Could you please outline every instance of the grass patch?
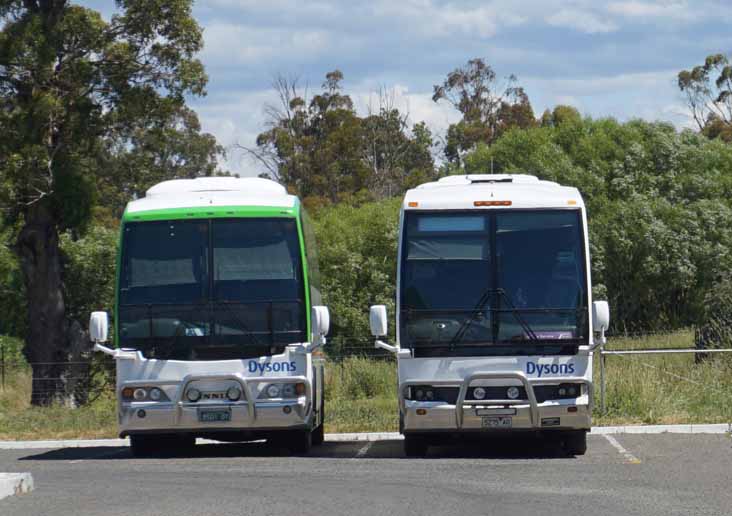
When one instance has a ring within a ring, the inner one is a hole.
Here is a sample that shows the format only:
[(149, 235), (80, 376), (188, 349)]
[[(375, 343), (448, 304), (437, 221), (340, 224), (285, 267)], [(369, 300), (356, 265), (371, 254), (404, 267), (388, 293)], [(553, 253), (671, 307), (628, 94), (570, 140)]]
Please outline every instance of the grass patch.
[(31, 373), (28, 367), (14, 370), (6, 376), (5, 388), (0, 390), (0, 440), (85, 439), (117, 437), (115, 400), (113, 392), (106, 392), (92, 403), (77, 409), (71, 409), (62, 406), (34, 407), (30, 406), (31, 384)]
[[(732, 355), (714, 355), (696, 365), (693, 353), (669, 355), (636, 355), (606, 356), (606, 413), (600, 413), (600, 389), (599, 358), (595, 360), (594, 378), (596, 387), (594, 425), (632, 424), (726, 423), (732, 421)], [(681, 331), (673, 333), (639, 338), (609, 338), (608, 349), (648, 349), (693, 348), (693, 331)]]
[[(732, 356), (716, 355), (697, 365), (692, 354), (673, 355), (606, 356), (606, 413), (601, 415), (599, 404), (599, 360), (595, 359), (596, 404), (593, 424), (598, 425), (704, 423), (724, 423), (732, 421)], [(329, 362), (326, 366), (326, 432), (396, 431), (398, 427), (396, 387), (396, 363), (392, 360), (374, 360), (361, 357), (350, 357), (338, 362)], [(63, 407), (34, 408), (30, 406), (30, 370), (26, 366), (8, 373), (4, 390), (0, 388), (0, 440), (25, 439), (58, 439), (115, 437), (117, 433), (114, 394), (111, 390), (89, 405), (73, 410)], [(687, 348), (692, 346), (693, 334), (690, 330), (641, 338), (611, 338), (607, 349)]]
[(332, 361), (326, 365), (326, 432), (351, 432), (394, 431), (398, 429), (398, 419), (396, 391), (396, 363), (391, 360), (375, 360), (362, 357), (350, 357), (336, 363)]

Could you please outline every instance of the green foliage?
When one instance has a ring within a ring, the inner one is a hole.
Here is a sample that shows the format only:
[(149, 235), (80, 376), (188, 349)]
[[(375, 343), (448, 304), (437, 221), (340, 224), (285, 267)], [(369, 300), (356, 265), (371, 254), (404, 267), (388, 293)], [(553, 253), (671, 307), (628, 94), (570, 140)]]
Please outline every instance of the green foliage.
[(433, 102), (446, 101), (463, 114), (460, 122), (449, 125), (444, 152), (448, 162), (459, 164), (464, 153), (481, 144), (491, 144), (509, 129), (518, 127), (526, 129), (535, 126), (536, 122), (528, 96), (522, 88), (516, 85), (516, 77), (512, 75), (508, 77), (503, 85), (499, 84), (494, 70), (481, 58), (470, 59), (464, 67), (456, 69), (449, 73), (443, 83), (433, 86)]
[(363, 118), (355, 112), (351, 98), (342, 91), (343, 74), (336, 70), (327, 74), (321, 93), (308, 100), (299, 89), (296, 81), (279, 76), (274, 85), (279, 94), (281, 106), (267, 106), (269, 129), (257, 136), (257, 149), (244, 149), (268, 169), (268, 175), (287, 185), (291, 191), (301, 196), (309, 206), (365, 198), (378, 199), (402, 193), (407, 188), (425, 178), (434, 177), (434, 166), (431, 154), (432, 135), (423, 123), (414, 125), (410, 130), (407, 117), (394, 107), (392, 98), (381, 91), (378, 109)]
[(318, 243), (324, 300), (332, 313), (328, 352), (332, 356), (342, 355), (351, 346), (371, 348), (373, 344), (368, 325), (368, 308), (374, 304), (385, 304), (393, 318), (395, 302), (396, 261), (400, 199), (391, 199), (384, 201), (364, 204), (358, 207), (345, 204), (324, 208), (314, 217)]
[(340, 399), (353, 400), (375, 398), (396, 398), (396, 369), (394, 360), (376, 360), (352, 355), (339, 362), (329, 363), (327, 367), (326, 394), (328, 401)]
[(711, 138), (719, 137), (728, 143), (732, 138), (732, 64), (727, 56), (720, 54), (713, 54), (706, 57), (704, 64), (695, 67), (690, 70), (682, 70), (677, 77), (677, 85), (685, 97), (686, 102), (696, 123), (702, 133)]
[(492, 162), (496, 172), (532, 173), (544, 179), (579, 187), (588, 207), (592, 260), (592, 277), (597, 291), (606, 293), (611, 304), (614, 328), (640, 330), (682, 326), (701, 322), (704, 318), (704, 298), (714, 287), (720, 275), (732, 268), (732, 258), (729, 249), (732, 244), (732, 206), (729, 200), (732, 193), (732, 148), (688, 131), (679, 133), (669, 124), (634, 121), (622, 124), (612, 119), (582, 120), (570, 109), (557, 107), (539, 128), (509, 131), (490, 147), (481, 146), (465, 157), (465, 169), (470, 172), (488, 172)]
[(67, 258), (65, 279), (67, 306), (67, 314), (69, 318), (84, 322), (88, 319), (90, 313), (97, 310), (110, 311), (114, 305), (115, 272), (118, 237), (118, 230), (95, 225), (91, 227), (81, 239), (73, 240), (69, 232), (61, 236), (61, 248)]

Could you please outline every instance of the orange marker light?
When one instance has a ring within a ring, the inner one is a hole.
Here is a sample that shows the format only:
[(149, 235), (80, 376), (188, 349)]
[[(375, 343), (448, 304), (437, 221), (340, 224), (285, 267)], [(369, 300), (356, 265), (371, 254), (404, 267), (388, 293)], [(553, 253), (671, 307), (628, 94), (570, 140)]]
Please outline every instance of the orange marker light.
[(577, 201), (575, 200), (569, 200), (567, 203), (567, 204), (572, 206), (577, 205)]
[(512, 201), (508, 200), (509, 201), (474, 201), (474, 206), (478, 207), (493, 206), (510, 206), (512, 205)]
[(297, 395), (301, 395), (305, 394), (305, 384), (300, 382), (296, 384), (295, 388)]
[(418, 207), (419, 205), (419, 203), (414, 201), (410, 201), (412, 202), (408, 202), (408, 207)]

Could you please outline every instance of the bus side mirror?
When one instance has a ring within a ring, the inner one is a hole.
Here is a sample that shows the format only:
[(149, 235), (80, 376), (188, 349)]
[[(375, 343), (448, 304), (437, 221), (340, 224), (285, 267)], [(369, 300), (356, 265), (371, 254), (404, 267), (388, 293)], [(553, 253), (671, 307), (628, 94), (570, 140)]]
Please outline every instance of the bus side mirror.
[(316, 340), (319, 346), (325, 343), (325, 337), (329, 331), (330, 323), (329, 309), (325, 306), (312, 306), (311, 317), (312, 330)]
[(95, 343), (100, 343), (108, 341), (108, 314), (103, 311), (97, 311), (91, 313), (89, 325), (90, 340)]
[(600, 333), (600, 339), (599, 344), (604, 345), (606, 340), (605, 335), (605, 331), (609, 328), (610, 316), (609, 306), (607, 301), (595, 301), (593, 304), (592, 314), (593, 320), (593, 330)]
[(375, 305), (370, 307), (370, 327), (372, 335), (378, 338), (387, 335), (388, 331), (388, 323), (386, 305)]

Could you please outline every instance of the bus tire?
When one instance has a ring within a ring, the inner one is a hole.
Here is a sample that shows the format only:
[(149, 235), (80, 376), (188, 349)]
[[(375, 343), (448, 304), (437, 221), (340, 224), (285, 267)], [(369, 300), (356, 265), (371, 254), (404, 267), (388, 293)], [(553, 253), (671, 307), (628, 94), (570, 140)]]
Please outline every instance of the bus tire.
[(291, 453), (298, 455), (305, 455), (310, 452), (313, 442), (313, 431), (309, 429), (293, 431), (292, 433), (288, 438), (287, 447)]
[(317, 446), (323, 444), (325, 435), (324, 431), (325, 411), (325, 402), (323, 397), (321, 401), (319, 413), (320, 417), (320, 423), (315, 429), (312, 433), (312, 444)]
[(426, 456), (428, 449), (428, 443), (423, 437), (406, 434), (404, 437), (404, 451), (406, 456), (411, 458), (424, 457)]
[(158, 438), (152, 436), (142, 435), (130, 435), (130, 447), (133, 456), (137, 458), (145, 458), (154, 456), (164, 451), (161, 440)]
[(587, 432), (583, 430), (575, 431), (567, 432), (564, 437), (564, 448), (567, 453), (574, 456), (585, 455), (587, 448)]

